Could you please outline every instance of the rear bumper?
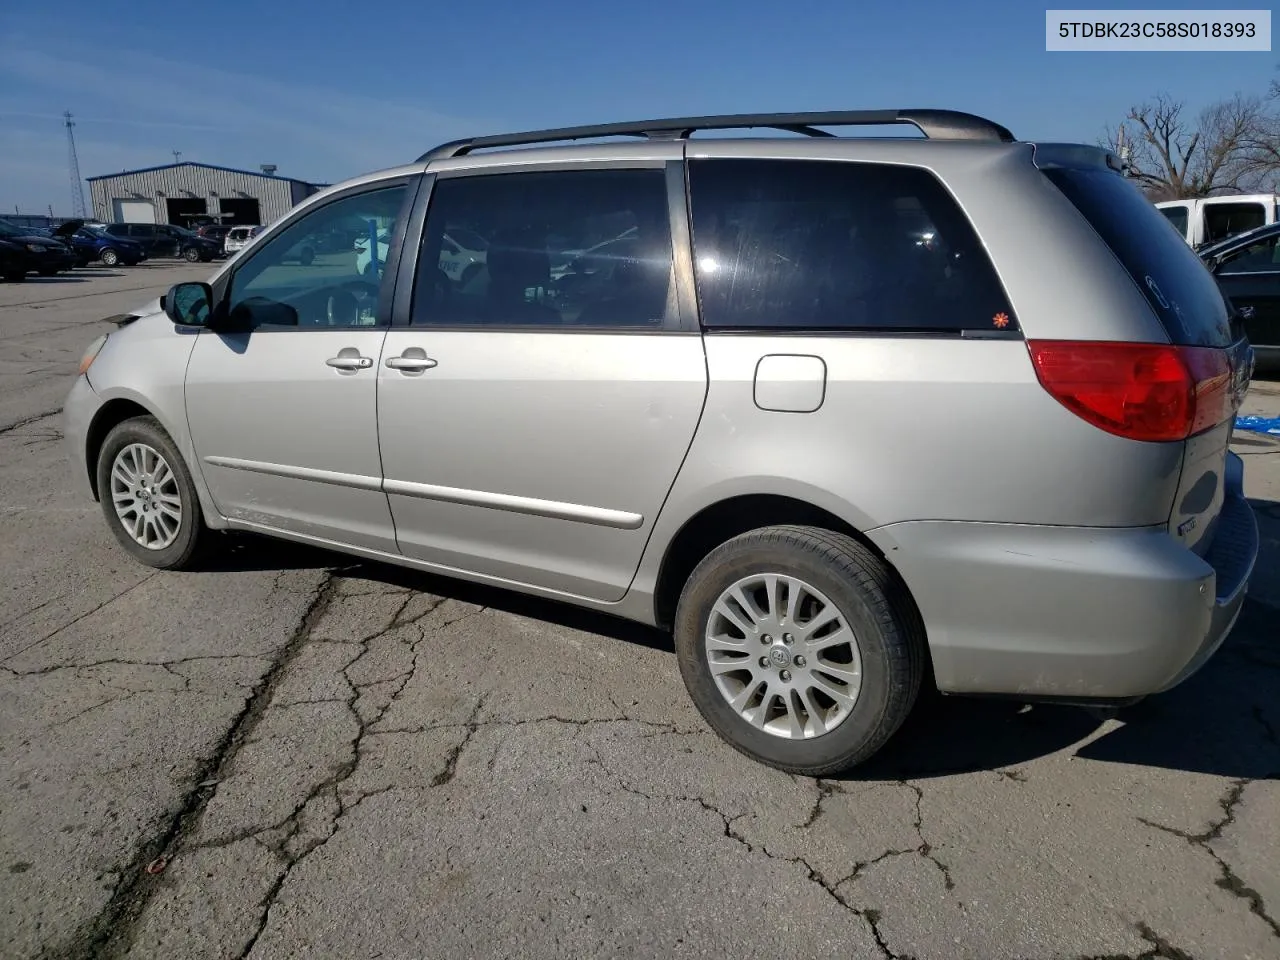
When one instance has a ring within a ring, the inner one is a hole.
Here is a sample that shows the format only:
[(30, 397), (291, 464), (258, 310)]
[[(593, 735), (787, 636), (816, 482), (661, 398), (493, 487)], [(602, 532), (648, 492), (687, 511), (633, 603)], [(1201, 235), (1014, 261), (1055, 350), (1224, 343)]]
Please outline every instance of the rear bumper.
[(1203, 559), (1181, 545), (1163, 528), (1088, 528), (925, 521), (889, 525), (869, 533), (903, 577), (924, 617), (938, 688), (949, 693), (1014, 695), (1088, 701), (1139, 697), (1169, 689), (1192, 675), (1217, 651), (1239, 615), (1259, 547), (1258, 527), (1243, 492), (1241, 459), (1229, 453), (1224, 505), (1211, 549)]

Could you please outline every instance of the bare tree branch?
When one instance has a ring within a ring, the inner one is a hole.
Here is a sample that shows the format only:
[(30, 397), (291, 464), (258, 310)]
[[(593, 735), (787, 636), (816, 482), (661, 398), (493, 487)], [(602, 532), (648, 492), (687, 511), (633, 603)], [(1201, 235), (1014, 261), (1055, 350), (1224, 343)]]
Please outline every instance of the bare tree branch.
[(1186, 119), (1184, 104), (1162, 93), (1152, 101), (1133, 107), (1118, 128), (1107, 131), (1106, 145), (1128, 162), (1131, 176), (1140, 182), (1153, 200), (1199, 197), (1252, 189), (1272, 189), (1280, 172), (1280, 82), (1275, 82), (1266, 97), (1239, 94), (1209, 106), (1193, 121)]

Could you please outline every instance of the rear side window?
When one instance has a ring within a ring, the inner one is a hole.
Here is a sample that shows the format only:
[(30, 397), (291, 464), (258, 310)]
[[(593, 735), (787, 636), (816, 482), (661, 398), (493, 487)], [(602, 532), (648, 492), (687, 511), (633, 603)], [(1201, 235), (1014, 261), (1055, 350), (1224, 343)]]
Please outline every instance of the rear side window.
[(419, 259), (411, 323), (424, 326), (661, 328), (669, 314), (673, 257), (666, 175), (663, 169), (619, 169), (611, 170), (565, 170), (442, 178), (433, 187)]
[(975, 330), (1017, 331), (1018, 324), (996, 274), (970, 223), (938, 179), (923, 169), (895, 165), (830, 161), (727, 159), (691, 159), (688, 164), (695, 264), (703, 324), (706, 328), (941, 333)]
[(1212, 242), (1242, 233), (1266, 224), (1266, 209), (1261, 203), (1213, 203), (1204, 205), (1206, 242)]
[(1189, 220), (1187, 207), (1182, 206), (1168, 207), (1158, 208), (1163, 215), (1175, 228), (1181, 236), (1186, 237)]
[(1272, 235), (1242, 248), (1224, 257), (1221, 266), (1217, 272), (1219, 276), (1238, 274), (1261, 273), (1280, 273), (1280, 234)]
[(1215, 280), (1196, 254), (1133, 183), (1108, 168), (1053, 167), (1042, 172), (1071, 201), (1115, 255), (1151, 304), (1173, 344), (1228, 347), (1233, 341), (1230, 319), (1224, 298)]

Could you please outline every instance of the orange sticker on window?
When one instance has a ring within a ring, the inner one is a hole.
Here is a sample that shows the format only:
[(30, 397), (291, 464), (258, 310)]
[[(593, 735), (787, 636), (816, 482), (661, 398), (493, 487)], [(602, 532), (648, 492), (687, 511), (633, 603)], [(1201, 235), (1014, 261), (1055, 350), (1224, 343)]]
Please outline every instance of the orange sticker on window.
[(993, 318), (993, 324), (998, 328), (1002, 329), (1008, 325), (1009, 321), (1008, 315), (1003, 312), (999, 312)]

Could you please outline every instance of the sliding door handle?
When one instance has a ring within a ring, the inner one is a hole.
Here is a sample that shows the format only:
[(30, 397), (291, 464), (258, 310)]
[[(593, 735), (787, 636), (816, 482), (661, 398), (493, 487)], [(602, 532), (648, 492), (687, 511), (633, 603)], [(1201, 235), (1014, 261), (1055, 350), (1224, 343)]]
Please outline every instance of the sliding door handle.
[(385, 363), (388, 368), (394, 369), (410, 375), (418, 374), (437, 365), (437, 361), (427, 356), (424, 350), (414, 347), (409, 347), (401, 355), (387, 358)]

